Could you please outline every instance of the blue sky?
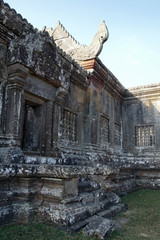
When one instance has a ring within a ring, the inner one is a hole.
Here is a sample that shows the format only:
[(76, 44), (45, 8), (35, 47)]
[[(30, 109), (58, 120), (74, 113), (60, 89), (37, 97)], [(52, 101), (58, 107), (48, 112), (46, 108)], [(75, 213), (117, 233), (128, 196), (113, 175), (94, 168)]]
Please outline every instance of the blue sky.
[(95, 35), (100, 23), (104, 20), (109, 30), (109, 39), (104, 45), (102, 52), (99, 57), (101, 60), (126, 88), (142, 85), (160, 83), (160, 0), (76, 0), (26, 0), (3, 0), (6, 2), (26, 19), (35, 27), (41, 30), (43, 26), (51, 27), (55, 27), (58, 20), (59, 20), (75, 39), (82, 44), (89, 45)]

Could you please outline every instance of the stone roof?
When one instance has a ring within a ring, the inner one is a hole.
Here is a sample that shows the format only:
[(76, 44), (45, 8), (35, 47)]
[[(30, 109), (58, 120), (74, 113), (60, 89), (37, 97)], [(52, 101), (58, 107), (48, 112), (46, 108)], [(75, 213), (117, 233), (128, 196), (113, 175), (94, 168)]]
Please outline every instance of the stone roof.
[(160, 87), (160, 83), (158, 83), (154, 84), (142, 85), (129, 88), (128, 89), (129, 91), (140, 90), (144, 89), (145, 87), (145, 89), (148, 88), (155, 88)]
[[(6, 27), (6, 32), (10, 33), (8, 32), (11, 32), (9, 38), (13, 38), (14, 36), (12, 35), (21, 36), (24, 32), (31, 33), (35, 33), (37, 30), (24, 18), (13, 9), (6, 3), (5, 4), (3, 0), (0, 0), (0, 16), (1, 14), (0, 24), (4, 24), (2, 25)], [(6, 35), (6, 33), (4, 33), (4, 29), (2, 32), (1, 26), (0, 28), (1, 32), (0, 30), (2, 36), (4, 35), (2, 34)]]

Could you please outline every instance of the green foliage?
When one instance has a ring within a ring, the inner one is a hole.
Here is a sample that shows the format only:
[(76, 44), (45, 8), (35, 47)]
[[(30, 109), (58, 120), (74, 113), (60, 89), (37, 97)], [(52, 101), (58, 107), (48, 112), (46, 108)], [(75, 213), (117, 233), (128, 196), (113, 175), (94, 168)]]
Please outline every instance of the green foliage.
[[(160, 240), (160, 191), (156, 190), (140, 190), (126, 196), (122, 197), (122, 202), (127, 203), (129, 208), (129, 211), (121, 215), (121, 216), (129, 219), (128, 223), (118, 232), (113, 233), (112, 237), (106, 239), (109, 240), (146, 240), (144, 239), (153, 240)], [(94, 240), (97, 238), (91, 237), (84, 237), (81, 232), (76, 234), (70, 234), (64, 231), (59, 230), (53, 226), (42, 223), (34, 223), (32, 224), (11, 224), (0, 227), (0, 240)]]

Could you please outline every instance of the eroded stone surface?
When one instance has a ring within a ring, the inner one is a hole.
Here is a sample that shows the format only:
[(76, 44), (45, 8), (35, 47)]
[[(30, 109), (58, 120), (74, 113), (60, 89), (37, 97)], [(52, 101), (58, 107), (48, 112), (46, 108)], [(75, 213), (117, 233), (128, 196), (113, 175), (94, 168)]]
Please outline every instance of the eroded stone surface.
[(85, 227), (84, 226), (83, 233), (86, 235), (92, 236), (96, 236), (97, 238), (101, 240), (105, 239), (105, 237), (111, 235), (111, 234), (114, 229), (115, 222), (112, 220), (107, 219), (97, 216), (95, 216), (89, 224)]

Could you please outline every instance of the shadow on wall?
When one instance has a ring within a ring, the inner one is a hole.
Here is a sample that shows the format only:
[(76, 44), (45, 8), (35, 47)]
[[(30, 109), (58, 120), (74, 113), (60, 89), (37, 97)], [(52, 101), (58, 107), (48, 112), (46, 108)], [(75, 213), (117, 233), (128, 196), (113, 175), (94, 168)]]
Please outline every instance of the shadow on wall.
[(129, 92), (127, 89), (125, 96), (124, 104), (123, 119), (123, 137), (124, 135), (123, 144), (124, 152), (136, 154), (144, 152), (154, 152), (160, 150), (160, 138), (159, 134), (157, 134), (160, 130), (160, 123), (159, 119), (160, 113), (160, 104), (159, 91), (157, 91), (157, 86), (153, 85), (151, 86), (141, 87), (134, 89)]

